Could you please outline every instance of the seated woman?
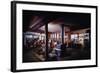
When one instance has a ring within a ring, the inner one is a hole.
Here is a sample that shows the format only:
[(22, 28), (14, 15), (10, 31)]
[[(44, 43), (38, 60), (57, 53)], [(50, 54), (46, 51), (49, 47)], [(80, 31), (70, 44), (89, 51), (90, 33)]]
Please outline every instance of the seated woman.
[(56, 42), (52, 41), (50, 42), (49, 53), (49, 59), (48, 57), (49, 61), (53, 61), (57, 60), (56, 55), (57, 57), (55, 50), (55, 46), (56, 48), (55, 43)]

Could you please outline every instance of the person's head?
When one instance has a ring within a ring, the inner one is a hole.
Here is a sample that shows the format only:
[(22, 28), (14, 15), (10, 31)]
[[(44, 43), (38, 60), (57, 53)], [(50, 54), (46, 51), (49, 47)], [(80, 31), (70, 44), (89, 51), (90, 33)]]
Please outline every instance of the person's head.
[(57, 44), (59, 44), (59, 41), (57, 41)]

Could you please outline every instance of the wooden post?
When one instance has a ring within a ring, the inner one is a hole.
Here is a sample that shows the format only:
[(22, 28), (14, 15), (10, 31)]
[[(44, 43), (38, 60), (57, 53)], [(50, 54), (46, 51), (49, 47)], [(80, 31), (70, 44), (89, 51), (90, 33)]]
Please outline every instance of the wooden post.
[(62, 23), (62, 44), (64, 44), (64, 25)]
[(45, 25), (46, 37), (46, 61), (48, 61), (49, 54), (48, 56), (49, 53), (48, 52), (48, 39), (49, 41), (48, 36), (48, 24)]

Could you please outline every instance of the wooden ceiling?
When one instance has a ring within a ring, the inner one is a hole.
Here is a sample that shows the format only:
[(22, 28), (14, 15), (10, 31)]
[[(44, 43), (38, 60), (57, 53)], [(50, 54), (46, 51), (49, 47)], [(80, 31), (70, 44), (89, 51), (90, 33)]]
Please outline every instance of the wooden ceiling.
[[(68, 27), (72, 30), (76, 30), (86, 28), (90, 28), (91, 23), (89, 22), (91, 22), (90, 18), (91, 20), (91, 15), (88, 13), (73, 13), (69, 12), (71, 13), (65, 12), (54, 12), (40, 11), (31, 11), (23, 10), (23, 29), (24, 33), (26, 31), (32, 30), (30, 31), (36, 31), (36, 30), (44, 25), (48, 24), (49, 23), (58, 24), (62, 25), (62, 24), (66, 26), (67, 27)], [(34, 27), (31, 27), (32, 26)]]

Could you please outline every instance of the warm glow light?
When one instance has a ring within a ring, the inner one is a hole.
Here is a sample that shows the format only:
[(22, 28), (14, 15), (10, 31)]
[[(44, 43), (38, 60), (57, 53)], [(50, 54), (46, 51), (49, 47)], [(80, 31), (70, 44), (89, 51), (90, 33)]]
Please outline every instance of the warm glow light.
[[(60, 24), (56, 24), (50, 23), (48, 25), (48, 32), (61, 32), (61, 28)], [(39, 29), (44, 30), (45, 30), (45, 26), (43, 26)]]

